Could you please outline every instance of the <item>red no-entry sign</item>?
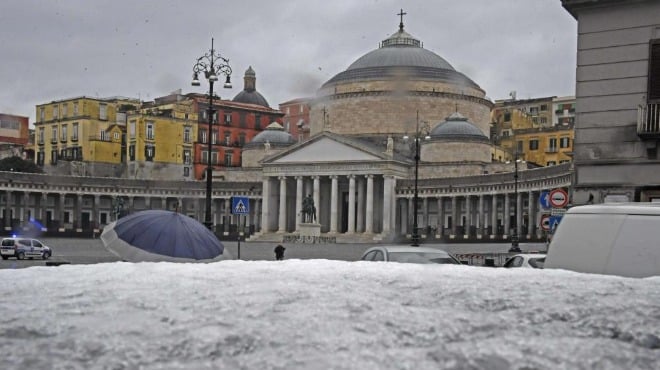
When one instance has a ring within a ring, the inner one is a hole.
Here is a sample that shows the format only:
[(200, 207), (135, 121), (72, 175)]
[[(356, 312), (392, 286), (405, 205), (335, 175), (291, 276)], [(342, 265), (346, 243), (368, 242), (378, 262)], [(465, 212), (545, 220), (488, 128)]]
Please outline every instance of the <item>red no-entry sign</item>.
[(550, 229), (550, 215), (546, 214), (543, 214), (540, 221), (540, 225), (541, 229), (545, 231), (549, 231)]
[(562, 189), (554, 189), (554, 190), (550, 192), (549, 198), (550, 205), (554, 208), (561, 208), (565, 207), (568, 203), (568, 196), (567, 192)]

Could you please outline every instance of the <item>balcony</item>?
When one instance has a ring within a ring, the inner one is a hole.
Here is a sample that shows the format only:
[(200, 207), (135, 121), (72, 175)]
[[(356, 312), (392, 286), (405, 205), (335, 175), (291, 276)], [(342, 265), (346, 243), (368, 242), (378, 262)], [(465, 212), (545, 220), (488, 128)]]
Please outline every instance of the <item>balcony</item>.
[(660, 138), (660, 103), (650, 103), (638, 106), (637, 133), (641, 139), (655, 140)]

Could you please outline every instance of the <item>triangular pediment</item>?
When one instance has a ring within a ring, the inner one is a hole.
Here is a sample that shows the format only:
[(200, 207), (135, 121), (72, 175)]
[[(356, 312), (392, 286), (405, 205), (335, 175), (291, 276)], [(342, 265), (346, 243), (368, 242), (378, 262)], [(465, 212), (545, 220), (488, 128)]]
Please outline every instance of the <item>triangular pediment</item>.
[(322, 137), (306, 145), (295, 148), (267, 163), (298, 163), (321, 162), (358, 161), (375, 161), (382, 160), (382, 157), (378, 156), (354, 146), (340, 142), (330, 137)]

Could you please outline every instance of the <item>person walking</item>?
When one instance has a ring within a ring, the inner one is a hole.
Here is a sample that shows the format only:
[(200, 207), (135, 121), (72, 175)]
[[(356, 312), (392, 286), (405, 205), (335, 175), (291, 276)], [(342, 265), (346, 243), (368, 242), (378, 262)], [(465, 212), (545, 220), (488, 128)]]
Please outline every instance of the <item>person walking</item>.
[(277, 245), (274, 250), (276, 260), (283, 260), (284, 256), (284, 252), (286, 248), (281, 245)]

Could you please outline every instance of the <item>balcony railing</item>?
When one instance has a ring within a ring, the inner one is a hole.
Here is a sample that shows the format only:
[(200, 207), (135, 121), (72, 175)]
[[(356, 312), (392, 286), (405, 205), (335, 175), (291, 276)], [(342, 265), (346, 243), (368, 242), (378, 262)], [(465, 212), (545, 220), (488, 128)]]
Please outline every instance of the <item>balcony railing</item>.
[(660, 103), (650, 103), (638, 106), (637, 132), (638, 136), (643, 139), (655, 139), (660, 138)]

